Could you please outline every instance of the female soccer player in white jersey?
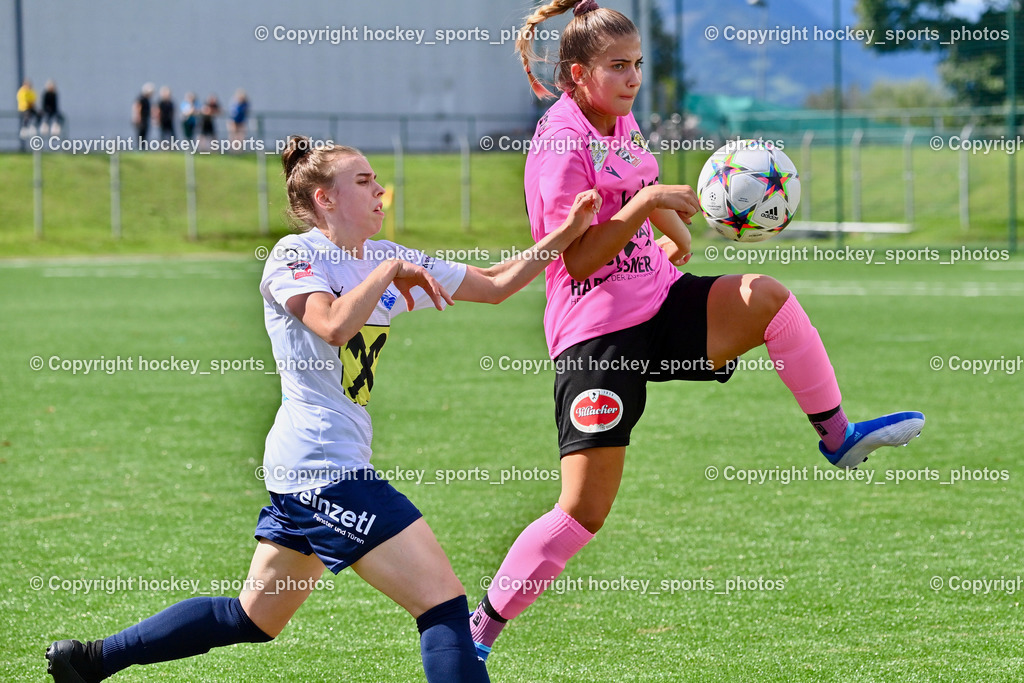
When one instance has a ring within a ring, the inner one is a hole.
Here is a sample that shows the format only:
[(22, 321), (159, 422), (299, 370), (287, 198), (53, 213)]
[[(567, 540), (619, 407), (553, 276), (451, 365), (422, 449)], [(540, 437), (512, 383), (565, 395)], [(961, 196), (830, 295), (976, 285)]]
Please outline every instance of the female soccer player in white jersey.
[[(529, 15), (517, 46), (533, 90), (540, 98), (551, 95), (531, 71), (532, 38), (539, 23), (573, 8), (575, 14), (561, 35), (556, 81), (563, 94), (538, 123), (525, 170), (527, 205), (534, 238), (543, 239), (568, 216), (576, 191), (595, 187), (604, 200), (595, 225), (574, 242), (546, 271), (547, 306), (543, 323), (551, 357), (564, 369), (555, 379), (555, 411), (561, 458), (561, 494), (554, 508), (527, 527), (512, 546), (470, 623), (481, 656), (485, 658), (503, 625), (530, 605), (540, 592), (515, 590), (520, 586), (545, 586), (603, 525), (620, 485), (630, 432), (644, 410), (647, 381), (728, 379), (733, 368), (729, 361), (764, 343), (781, 377), (821, 437), (820, 452), (836, 467), (855, 467), (880, 445), (903, 445), (920, 433), (925, 417), (917, 412), (897, 413), (854, 425), (847, 421), (835, 375), (819, 336), (794, 296), (780, 282), (760, 275), (693, 276), (672, 267), (685, 264), (690, 254), (689, 220), (700, 208), (691, 187), (659, 185), (656, 163), (630, 110), (642, 81), (640, 37), (631, 20), (590, 0), (555, 0)], [(650, 367), (651, 373), (614, 370), (624, 358), (631, 367)], [(652, 223), (666, 236), (654, 241)]]
[(291, 211), (308, 231), (280, 239), (266, 264), (261, 284), (266, 326), (282, 379), (283, 401), (266, 442), (264, 466), (271, 504), (262, 510), (254, 532), (258, 541), (245, 587), (238, 598), (202, 597), (190, 598), (114, 635), (92, 642), (60, 640), (47, 649), (48, 669), (56, 681), (99, 681), (133, 664), (146, 664), (203, 654), (213, 647), (242, 642), (266, 642), (277, 636), (310, 593), (325, 567), (336, 573), (347, 567), (408, 611), (417, 621), (426, 678), (435, 682), (487, 681), (486, 667), (477, 656), (468, 626), (469, 611), (464, 590), (431, 530), (413, 504), (376, 473), (370, 463), (371, 425), (367, 408), (377, 363), (394, 315), (433, 306), (440, 309), (456, 300), (497, 303), (526, 285), (555, 256), (589, 227), (601, 201), (592, 189), (575, 199), (564, 224), (519, 258), (484, 269), (435, 259), (388, 241), (367, 241), (381, 229), (383, 190), (366, 158), (354, 148), (312, 149), (307, 138), (292, 138), (283, 156)]

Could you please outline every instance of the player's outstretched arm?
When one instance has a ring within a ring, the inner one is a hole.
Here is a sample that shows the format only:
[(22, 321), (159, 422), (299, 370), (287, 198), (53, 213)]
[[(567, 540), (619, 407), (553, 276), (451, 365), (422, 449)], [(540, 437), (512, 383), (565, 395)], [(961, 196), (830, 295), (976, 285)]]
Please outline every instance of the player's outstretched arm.
[(556, 259), (575, 241), (588, 230), (601, 205), (601, 198), (595, 190), (588, 190), (577, 195), (564, 223), (517, 257), (502, 262), (485, 269), (468, 265), (465, 278), (455, 294), (457, 300), (487, 303), (499, 303), (529, 283), (552, 261)]
[(658, 244), (665, 252), (672, 264), (678, 266), (686, 265), (691, 256), (691, 235), (685, 222), (678, 212), (667, 209), (656, 209), (650, 214), (651, 222), (665, 235), (658, 240)]
[(566, 250), (563, 257), (569, 276), (578, 281), (583, 281), (615, 257), (626, 245), (647, 218), (659, 209), (674, 212), (684, 224), (700, 209), (696, 195), (689, 186), (667, 185), (645, 186), (619, 211), (609, 220), (592, 227)]
[(443, 309), (444, 303), (453, 304), (452, 299), (440, 284), (421, 266), (398, 260), (388, 260), (377, 266), (365, 280), (349, 292), (337, 297), (325, 292), (317, 292), (293, 296), (287, 302), (287, 309), (316, 334), (333, 346), (344, 346), (366, 323), (387, 287), (393, 282), (404, 297), (410, 311), (414, 306), (411, 288), (418, 286), (425, 290), (439, 310)]

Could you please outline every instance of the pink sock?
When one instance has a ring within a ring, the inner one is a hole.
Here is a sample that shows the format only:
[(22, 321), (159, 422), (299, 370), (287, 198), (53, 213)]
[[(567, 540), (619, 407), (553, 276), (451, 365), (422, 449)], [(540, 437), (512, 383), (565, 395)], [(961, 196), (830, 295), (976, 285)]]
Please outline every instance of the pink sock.
[(594, 536), (556, 504), (553, 509), (533, 522), (519, 535), (493, 579), (486, 598), (471, 619), (471, 631), (475, 642), (490, 647), (506, 621), (517, 616), (536, 600), (543, 591), (563, 570), (568, 560), (583, 548)]
[(841, 395), (833, 369), (819, 335), (793, 294), (788, 299), (769, 324), (765, 332), (765, 343), (770, 357), (774, 362), (780, 377), (793, 394), (804, 413), (811, 415), (830, 412), (841, 404)]
[(809, 416), (812, 425), (819, 434), (826, 448), (834, 454), (845, 441), (847, 427), (849, 423), (847, 418), (841, 407), (837, 407), (834, 411)]

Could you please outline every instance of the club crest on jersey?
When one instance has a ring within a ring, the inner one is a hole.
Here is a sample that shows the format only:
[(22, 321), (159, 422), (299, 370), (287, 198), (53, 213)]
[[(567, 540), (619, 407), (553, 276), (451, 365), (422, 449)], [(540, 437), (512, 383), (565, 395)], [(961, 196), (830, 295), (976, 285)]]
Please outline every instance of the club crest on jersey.
[(549, 125), (549, 117), (547, 112), (541, 118), (538, 123), (536, 131), (537, 134), (543, 133), (547, 129)]
[(641, 160), (624, 147), (622, 147), (616, 150), (616, 155), (630, 164), (635, 167), (639, 166)]
[(610, 149), (610, 145), (607, 141), (592, 139), (589, 144), (589, 149), (592, 161), (595, 171), (599, 171), (602, 167)]
[(393, 307), (397, 300), (397, 296), (389, 290), (385, 290), (380, 299), (381, 304), (390, 311)]
[(296, 260), (298, 261), (293, 261), (287, 264), (287, 267), (292, 271), (294, 280), (313, 275), (311, 264), (307, 261), (303, 260)]
[(621, 421), (623, 410), (622, 402), (618, 395), (611, 391), (602, 389), (592, 389), (580, 393), (573, 401), (571, 405), (571, 421), (577, 430), (587, 433), (594, 433), (606, 431), (616, 426)]
[(630, 138), (632, 143), (636, 146), (643, 150), (648, 152), (650, 151), (646, 140), (642, 134), (639, 130), (632, 130), (630, 133)]

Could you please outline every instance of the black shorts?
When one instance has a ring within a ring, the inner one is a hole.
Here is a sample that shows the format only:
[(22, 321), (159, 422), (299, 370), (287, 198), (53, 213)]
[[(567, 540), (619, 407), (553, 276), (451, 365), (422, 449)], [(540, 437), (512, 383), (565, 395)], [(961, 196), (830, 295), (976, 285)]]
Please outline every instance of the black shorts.
[(555, 360), (555, 418), (559, 433), (560, 456), (588, 448), (624, 446), (629, 445), (630, 433), (645, 409), (647, 383), (675, 380), (726, 382), (733, 374), (735, 362), (716, 370), (707, 358), (707, 302), (709, 290), (717, 277), (700, 277), (685, 273), (671, 287), (665, 301), (653, 318), (641, 324), (584, 341), (565, 350)]

